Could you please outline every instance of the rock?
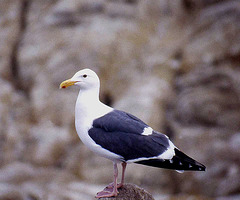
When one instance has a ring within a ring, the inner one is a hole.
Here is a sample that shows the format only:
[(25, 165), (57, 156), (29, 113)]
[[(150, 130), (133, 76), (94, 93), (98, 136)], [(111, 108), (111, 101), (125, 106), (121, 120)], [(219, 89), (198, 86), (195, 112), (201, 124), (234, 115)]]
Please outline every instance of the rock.
[(116, 2), (112, 1), (114, 2), (110, 2), (106, 5), (105, 12), (107, 15), (113, 18), (117, 18), (121, 17), (126, 18), (132, 18), (136, 16), (137, 11), (137, 7), (135, 5), (127, 4), (126, 4), (122, 2)]
[(0, 32), (0, 36), (2, 45), (0, 47), (0, 53), (1, 57), (0, 62), (0, 75), (8, 80), (12, 78), (12, 73), (10, 64), (11, 62), (13, 52), (13, 48), (15, 44), (18, 39), (19, 29), (19, 15), (20, 11), (21, 1), (3, 1), (1, 2), (0, 13), (1, 13), (0, 26), (1, 31)]
[[(146, 73), (143, 74), (139, 74), (139, 76), (133, 77), (134, 81), (128, 90), (122, 97), (120, 100), (116, 100), (114, 107), (118, 109), (127, 111), (137, 116), (141, 116), (141, 120), (145, 121), (147, 123), (154, 128), (157, 129), (159, 125), (164, 123), (164, 108), (155, 102), (164, 102), (169, 95), (169, 88), (168, 82), (160, 79), (156, 76), (151, 75)], [(154, 92), (158, 90), (158, 93)]]
[[(225, 61), (227, 59), (233, 59), (239, 57), (240, 47), (240, 26), (238, 22), (239, 20), (240, 8), (239, 1), (224, 1), (221, 3), (215, 4), (206, 8), (201, 10), (195, 19), (197, 20), (193, 24), (191, 33), (185, 49), (183, 59), (186, 64), (209, 63), (221, 61)], [(233, 38), (230, 40), (227, 38)]]
[(65, 129), (57, 127), (50, 123), (41, 123), (37, 126), (35, 126), (31, 128), (30, 133), (36, 142), (34, 146), (32, 158), (32, 160), (40, 165), (56, 165), (61, 157), (65, 153), (67, 145), (71, 140), (70, 134), (69, 133), (67, 129)]
[[(235, 159), (240, 156), (236, 151), (238, 136), (240, 127), (240, 123), (239, 119), (240, 113), (238, 108), (240, 104), (239, 97), (240, 93), (238, 88), (239, 80), (235, 75), (240, 75), (238, 69), (234, 68), (230, 69), (225, 65), (202, 65), (180, 76), (176, 80), (176, 98), (172, 108), (170, 105), (168, 111), (170, 116), (169, 123), (174, 133), (174, 142), (176, 146), (192, 157), (206, 165), (207, 169), (206, 173), (195, 173), (191, 177), (184, 174), (178, 177), (182, 183), (179, 189), (187, 192), (199, 190), (205, 190), (208, 196), (222, 195), (233, 192), (238, 192), (239, 182), (235, 180), (240, 178), (237, 174), (239, 171), (236, 167)], [(234, 183), (227, 186), (223, 187), (225, 180)], [(189, 185), (193, 176), (196, 184)], [(224, 179), (219, 176), (221, 173), (225, 173)], [(209, 187), (214, 184), (216, 188)], [(201, 186), (203, 179), (205, 184)], [(210, 141), (211, 147), (207, 146)], [(225, 153), (229, 152), (228, 157)]]
[(237, 69), (230, 69), (225, 66), (220, 66), (216, 67), (207, 65), (204, 66), (200, 65), (200, 66), (186, 74), (177, 78), (176, 81), (176, 86), (178, 91), (177, 95), (176, 108), (176, 118), (184, 124), (200, 124), (203, 126), (208, 126), (215, 127), (219, 126), (231, 129), (239, 130), (240, 126), (240, 111), (237, 109), (240, 105), (239, 97), (240, 95), (240, 91), (238, 86), (240, 82), (240, 78), (237, 78), (236, 74), (240, 74)]
[(215, 199), (217, 200), (238, 200), (240, 197), (240, 195), (229, 195), (231, 196), (219, 197)]
[(122, 188), (118, 189), (119, 193), (117, 196), (118, 197), (104, 198), (99, 198), (99, 200), (109, 200), (107, 199), (116, 200), (127, 200), (131, 199), (144, 200), (154, 200), (154, 199), (150, 193), (149, 193), (145, 190), (133, 184), (125, 184)]
[(53, 168), (39, 167), (30, 164), (17, 162), (14, 162), (10, 164), (3, 166), (0, 171), (0, 199), (14, 199), (18, 200), (27, 199), (44, 199), (47, 195), (48, 199), (57, 199), (61, 200), (68, 199), (76, 200), (80, 199), (93, 200), (96, 192), (100, 190), (103, 186), (99, 185), (91, 184), (77, 180), (72, 174), (66, 171), (62, 170), (57, 170)]

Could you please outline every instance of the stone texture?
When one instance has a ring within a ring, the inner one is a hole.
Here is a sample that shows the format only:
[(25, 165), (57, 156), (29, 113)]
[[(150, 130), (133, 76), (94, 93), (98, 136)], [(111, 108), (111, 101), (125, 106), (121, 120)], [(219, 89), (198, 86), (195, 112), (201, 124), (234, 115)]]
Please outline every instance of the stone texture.
[(192, 27), (193, 30), (190, 36), (191, 39), (188, 42), (184, 51), (184, 56), (185, 62), (191, 64), (204, 63), (223, 62), (227, 59), (239, 59), (240, 43), (240, 27), (238, 22), (240, 13), (240, 6), (238, 1), (223, 1), (218, 4), (214, 4), (204, 9), (199, 12), (195, 22)]
[(9, 66), (9, 65), (11, 61), (12, 53), (15, 44), (18, 39), (19, 29), (19, 15), (21, 2), (12, 0), (8, 1), (6, 0), (2, 0), (1, 3), (0, 14), (1, 12), (0, 25), (1, 29), (0, 34), (1, 41), (0, 52), (1, 57), (0, 62), (1, 67), (0, 70), (0, 74), (1, 76), (9, 79), (11, 78), (11, 74), (12, 72)]
[(154, 200), (154, 199), (151, 194), (150, 194), (145, 190), (133, 184), (125, 184), (123, 187), (118, 189), (119, 193), (117, 197), (105, 198), (99, 198), (99, 200), (109, 200), (107, 199), (116, 200), (127, 200), (131, 199), (146, 200)]
[(18, 199), (58, 199), (62, 200), (67, 198), (68, 199), (81, 199), (94, 200), (95, 191), (100, 190), (101, 186), (92, 184), (85, 183), (78, 180), (70, 173), (66, 171), (58, 170), (48, 167), (36, 167), (32, 165), (25, 163), (18, 162), (14, 162), (1, 168), (0, 175), (0, 187), (1, 185), (0, 194), (0, 199), (7, 199), (11, 198)]

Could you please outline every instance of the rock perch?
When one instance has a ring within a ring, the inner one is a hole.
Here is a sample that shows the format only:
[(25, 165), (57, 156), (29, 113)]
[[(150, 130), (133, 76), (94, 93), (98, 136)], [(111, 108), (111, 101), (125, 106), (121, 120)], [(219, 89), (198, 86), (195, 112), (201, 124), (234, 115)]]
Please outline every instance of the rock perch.
[(129, 183), (125, 184), (120, 188), (118, 190), (119, 193), (118, 196), (114, 197), (102, 198), (98, 198), (98, 200), (154, 200), (154, 199), (151, 194), (142, 188), (139, 187), (133, 184), (130, 184)]

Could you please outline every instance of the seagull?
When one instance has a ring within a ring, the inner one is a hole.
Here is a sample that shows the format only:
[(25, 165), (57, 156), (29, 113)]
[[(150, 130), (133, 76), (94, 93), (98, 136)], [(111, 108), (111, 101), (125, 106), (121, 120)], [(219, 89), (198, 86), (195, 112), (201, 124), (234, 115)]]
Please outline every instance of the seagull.
[[(140, 119), (126, 112), (118, 110), (106, 105), (99, 100), (100, 84), (99, 78), (95, 72), (90, 69), (84, 69), (79, 71), (71, 78), (61, 83), (59, 88), (66, 88), (73, 85), (78, 86), (80, 89), (75, 108), (75, 125), (77, 133), (83, 143), (91, 150), (100, 156), (110, 159), (113, 163), (114, 171), (114, 178), (113, 183), (109, 184), (104, 190), (97, 193), (95, 198), (109, 197), (118, 196), (118, 188), (121, 188), (124, 184), (124, 179), (126, 167), (128, 163), (133, 163), (156, 167), (176, 170), (180, 172), (187, 170), (196, 171), (205, 171), (205, 166), (191, 158), (179, 150), (170, 140), (166, 135), (154, 130)], [(117, 184), (118, 172), (117, 164), (121, 163), (122, 167), (122, 175), (121, 182)]]

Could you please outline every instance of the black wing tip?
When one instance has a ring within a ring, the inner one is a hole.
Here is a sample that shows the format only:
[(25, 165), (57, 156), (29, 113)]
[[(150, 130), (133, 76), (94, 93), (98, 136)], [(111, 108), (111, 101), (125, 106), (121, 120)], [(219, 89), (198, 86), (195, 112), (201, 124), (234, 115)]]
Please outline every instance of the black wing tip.
[(134, 163), (141, 164), (154, 167), (163, 168), (167, 169), (189, 171), (206, 171), (206, 167), (203, 165), (197, 162), (193, 163), (184, 162), (183, 160), (180, 160), (177, 158), (172, 157), (174, 158), (170, 160), (155, 159), (151, 159), (139, 161), (138, 161)]
[(175, 148), (175, 154), (172, 159), (165, 159), (167, 160), (153, 158), (153, 159), (150, 158), (148, 159), (136, 162), (136, 163), (150, 166), (154, 167), (170, 169), (176, 170), (193, 171), (206, 171), (206, 167), (202, 164), (193, 159), (185, 154), (179, 150)]
[(206, 166), (202, 165), (204, 164), (198, 163), (199, 170), (196, 171), (206, 171)]
[(178, 149), (175, 148), (175, 153), (177, 154), (173, 157), (176, 157), (177, 160), (179, 160), (179, 162), (184, 161), (182, 162), (189, 166), (189, 167), (190, 168), (185, 170), (201, 171), (206, 171), (206, 166), (205, 166), (202, 164), (193, 159)]

